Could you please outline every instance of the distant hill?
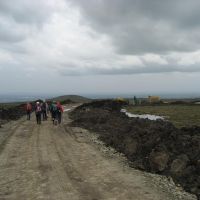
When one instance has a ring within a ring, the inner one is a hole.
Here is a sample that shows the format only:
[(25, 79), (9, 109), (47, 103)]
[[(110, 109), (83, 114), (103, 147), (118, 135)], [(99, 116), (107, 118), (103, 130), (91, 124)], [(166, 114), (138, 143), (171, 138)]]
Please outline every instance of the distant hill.
[(62, 95), (64, 96), (60, 96), (49, 99), (49, 100), (54, 101), (61, 101), (61, 102), (69, 100), (76, 103), (86, 103), (91, 101), (91, 99), (84, 97), (76, 95)]

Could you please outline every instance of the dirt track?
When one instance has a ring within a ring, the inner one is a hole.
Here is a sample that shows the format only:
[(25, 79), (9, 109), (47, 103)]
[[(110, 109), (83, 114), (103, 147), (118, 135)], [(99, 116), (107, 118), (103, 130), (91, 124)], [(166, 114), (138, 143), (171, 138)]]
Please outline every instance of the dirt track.
[(92, 141), (86, 130), (78, 128), (72, 128), (67, 125), (69, 121), (67, 113), (65, 113), (63, 125), (57, 127), (52, 125), (50, 120), (39, 125), (36, 125), (34, 116), (30, 122), (24, 119), (6, 124), (0, 131), (0, 200), (27, 200), (31, 199), (35, 200), (40, 199), (63, 200), (100, 200), (104, 199), (111, 200), (124, 200), (128, 199), (141, 200), (164, 200), (185, 199), (189, 200), (195, 198), (185, 195), (185, 198), (179, 196), (180, 190), (177, 195), (172, 193), (169, 188), (160, 187), (155, 184), (154, 179), (150, 176), (146, 176), (145, 173), (130, 168), (117, 156), (110, 156), (102, 151), (100, 146)]

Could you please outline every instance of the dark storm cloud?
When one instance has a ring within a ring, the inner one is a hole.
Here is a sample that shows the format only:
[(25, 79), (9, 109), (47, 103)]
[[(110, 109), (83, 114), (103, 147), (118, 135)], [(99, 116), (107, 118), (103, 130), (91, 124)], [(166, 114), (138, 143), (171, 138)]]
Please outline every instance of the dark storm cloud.
[(200, 29), (200, 1), (196, 0), (167, 0), (169, 1), (156, 0), (90, 0), (86, 1), (80, 0), (73, 0), (72, 4), (77, 3), (85, 18), (93, 28), (99, 32), (109, 35), (114, 45), (120, 54), (126, 54), (160, 53), (181, 52), (191, 52), (199, 49), (200, 39), (199, 33)]

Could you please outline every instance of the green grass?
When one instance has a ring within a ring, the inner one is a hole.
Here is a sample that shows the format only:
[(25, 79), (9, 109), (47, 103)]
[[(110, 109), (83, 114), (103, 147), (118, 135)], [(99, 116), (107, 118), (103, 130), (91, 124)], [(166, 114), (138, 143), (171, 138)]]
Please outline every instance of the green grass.
[(163, 116), (168, 120), (173, 123), (176, 127), (191, 126), (196, 125), (200, 126), (200, 105), (158, 105), (154, 106), (131, 106), (127, 108), (128, 112), (130, 112), (136, 114), (152, 114), (156, 115)]

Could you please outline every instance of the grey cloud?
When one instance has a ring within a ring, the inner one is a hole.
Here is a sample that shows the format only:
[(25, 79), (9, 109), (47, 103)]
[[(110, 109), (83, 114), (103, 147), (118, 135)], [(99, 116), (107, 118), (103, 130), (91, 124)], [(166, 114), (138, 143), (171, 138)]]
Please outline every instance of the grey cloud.
[(25, 32), (23, 30), (19, 30), (17, 25), (16, 24), (11, 22), (12, 21), (8, 21), (4, 19), (1, 19), (0, 17), (0, 41), (7, 42), (18, 42), (24, 39), (25, 39), (26, 35), (25, 37)]
[(6, 30), (0, 29), (0, 41), (9, 42), (18, 42), (24, 39), (25, 37), (23, 35), (17, 34), (10, 32), (10, 30), (7, 32)]
[(167, 1), (153, 0), (109, 0), (88, 0), (87, 3), (82, 0), (73, 0), (72, 3), (78, 5), (85, 18), (94, 29), (108, 35), (111, 39), (118, 52), (122, 54), (133, 54), (156, 53), (166, 54), (172, 51), (181, 52), (189, 52), (194, 51), (200, 48), (200, 40), (199, 36), (200, 26), (200, 2), (197, 0), (171, 0)]
[(18, 0), (14, 2), (11, 0), (7, 0), (3, 1), (0, 1), (0, 39), (1, 43), (15, 43), (20, 42), (31, 36), (31, 32), (38, 31), (42, 30), (43, 25), (48, 21), (53, 14), (56, 9), (53, 5), (49, 3), (50, 1), (43, 0), (39, 1), (25, 0)]
[[(64, 12), (55, 11), (57, 17), (46, 26), (42, 27), (53, 14), (55, 8), (45, 0), (38, 1), (26, 0), (17, 0), (15, 4), (10, 0), (0, 1), (0, 47), (7, 52), (9, 52), (12, 58), (22, 66), (29, 66), (32, 68), (42, 67), (57, 70), (59, 74), (66, 76), (106, 74), (114, 75), (119, 74), (134, 74), (180, 72), (199, 72), (200, 70), (197, 64), (188, 66), (181, 66), (176, 59), (169, 56), (176, 52), (180, 52), (177, 59), (181, 60), (180, 57), (181, 52), (192, 52), (199, 49), (200, 45), (199, 27), (200, 23), (197, 19), (200, 14), (200, 2), (193, 0), (189, 1), (185, 0), (171, 0), (167, 1), (155, 0), (86, 0), (66, 0), (79, 7), (81, 11), (80, 22), (85, 22), (84, 26), (77, 27), (76, 20), (77, 15), (73, 13), (73, 6), (71, 17), (69, 7), (63, 9)], [(141, 58), (147, 54), (155, 54), (159, 57), (149, 61)], [(109, 39), (101, 40), (106, 35), (112, 40), (111, 45)], [(126, 55), (134, 55), (143, 65), (135, 59)], [(65, 20), (71, 20), (69, 28)], [(87, 43), (90, 44), (83, 49), (83, 44)], [(63, 45), (66, 41), (71, 45)], [(72, 36), (78, 33), (74, 40)], [(195, 63), (200, 63), (197, 57)], [(65, 38), (68, 32), (70, 32), (69, 36)], [(189, 60), (194, 59), (190, 55)], [(65, 13), (69, 12), (69, 15), (65, 15)], [(87, 33), (84, 28), (88, 29)]]
[(4, 1), (0, 1), (0, 10), (1, 14), (5, 15), (12, 18), (17, 22), (20, 23), (33, 24), (40, 25), (45, 22), (52, 13), (53, 11), (53, 7), (51, 7), (48, 3), (48, 1), (40, 0), (42, 1), (23, 0), (19, 0), (15, 2), (14, 2), (11, 0), (8, 0)]
[(162, 65), (156, 64), (146, 64), (146, 65), (142, 67), (136, 66), (126, 66), (115, 68), (117, 67), (103, 68), (100, 66), (95, 66), (88, 68), (85, 66), (83, 71), (83, 66), (81, 66), (81, 69), (77, 70), (78, 66), (75, 67), (77, 68), (65, 68), (57, 69), (58, 72), (63, 76), (72, 76), (91, 75), (122, 75), (141, 74), (152, 74), (178, 72), (187, 73), (196, 72), (200, 72), (200, 68), (199, 65), (195, 64), (191, 66), (185, 66), (185, 67), (175, 64)]
[(9, 44), (11, 43), (4, 43), (0, 42), (1, 49), (3, 49), (13, 54), (18, 54), (16, 55), (23, 54), (27, 54), (28, 52), (26, 48), (26, 47), (23, 46), (18, 44), (19, 43), (15, 43), (11, 45)]

